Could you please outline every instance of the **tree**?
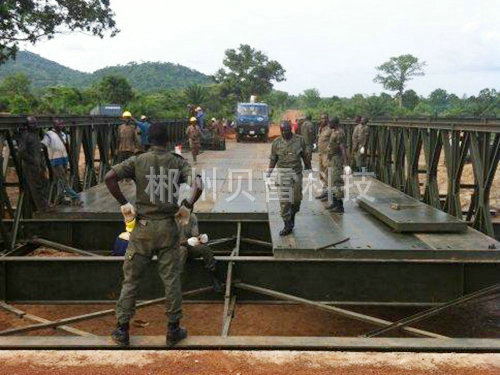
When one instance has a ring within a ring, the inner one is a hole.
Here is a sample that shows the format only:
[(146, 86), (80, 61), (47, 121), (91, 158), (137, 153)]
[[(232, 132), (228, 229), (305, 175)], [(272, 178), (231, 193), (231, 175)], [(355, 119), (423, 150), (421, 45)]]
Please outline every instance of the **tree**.
[(97, 85), (97, 90), (100, 100), (104, 102), (124, 105), (134, 98), (134, 94), (130, 85), (126, 78), (116, 75), (109, 75), (103, 77), (101, 81)]
[(446, 90), (442, 89), (436, 89), (431, 92), (428, 99), (428, 103), (433, 110), (434, 116), (438, 116), (450, 107), (450, 100), (449, 95)]
[(184, 95), (186, 99), (189, 104), (198, 105), (202, 105), (205, 100), (207, 96), (207, 89), (204, 87), (200, 85), (196, 84), (193, 84), (184, 89)]
[(405, 91), (402, 96), (402, 103), (405, 108), (412, 110), (417, 106), (420, 100), (420, 99), (416, 92), (415, 91), (410, 89)]
[(272, 81), (280, 82), (285, 80), (285, 70), (278, 61), (271, 60), (262, 52), (254, 49), (248, 45), (242, 43), (238, 50), (232, 49), (226, 50), (223, 62), (224, 67), (218, 70), (214, 76), (215, 81), (223, 86), (223, 94), (226, 95), (234, 94), (240, 100), (249, 100), (250, 95), (264, 95), (269, 93), (273, 87)]
[(497, 93), (495, 89), (489, 89), (487, 88), (480, 91), (477, 98), (471, 97), (474, 104), (474, 116), (498, 116), (500, 105), (500, 93)]
[(4, 63), (7, 59), (16, 57), (19, 42), (30, 42), (34, 44), (44, 38), (51, 39), (57, 33), (65, 31), (82, 31), (103, 38), (106, 30), (110, 30), (110, 35), (114, 36), (119, 31), (116, 27), (114, 16), (109, 4), (109, 0), (3, 0), (0, 4), (0, 64)]
[(393, 106), (394, 102), (393, 98), (389, 95), (383, 93), (379, 96), (373, 95), (365, 98), (363, 105), (363, 113), (364, 115), (372, 118), (386, 116), (390, 113)]
[(29, 78), (25, 74), (21, 73), (14, 73), (4, 78), (0, 85), (0, 95), (7, 96), (11, 96), (18, 95), (28, 97), (32, 95), (31, 90), (31, 82)]
[(87, 114), (93, 103), (85, 102), (82, 93), (76, 88), (60, 86), (50, 87), (44, 90), (42, 97), (40, 99), (40, 103), (37, 112), (49, 114)]
[(288, 92), (277, 90), (272, 90), (269, 94), (268, 93), (264, 99), (264, 100), (272, 109), (279, 110), (284, 110), (288, 100), (289, 96)]
[(17, 114), (30, 112), (30, 107), (35, 103), (35, 98), (31, 90), (31, 82), (25, 74), (21, 73), (16, 73), (5, 77), (0, 86), (0, 101), (5, 103), (11, 113)]
[(318, 90), (314, 88), (310, 89), (308, 89), (304, 90), (302, 96), (301, 94), (300, 98), (303, 103), (304, 108), (312, 108), (318, 106), (318, 105), (321, 101), (321, 99), (320, 94)]
[(403, 95), (407, 82), (417, 76), (424, 76), (423, 67), (427, 64), (410, 54), (402, 55), (396, 57), (391, 57), (390, 60), (375, 68), (382, 73), (378, 75), (374, 78), (374, 82), (381, 83), (385, 89), (392, 91), (397, 91), (397, 96), (399, 103), (399, 107), (402, 107), (403, 103)]

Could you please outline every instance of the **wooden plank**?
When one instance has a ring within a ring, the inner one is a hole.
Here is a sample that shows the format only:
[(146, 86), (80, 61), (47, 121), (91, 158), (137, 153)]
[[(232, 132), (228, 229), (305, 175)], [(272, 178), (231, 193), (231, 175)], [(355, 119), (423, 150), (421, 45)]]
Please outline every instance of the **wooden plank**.
[[(470, 339), (464, 338), (452, 339), (408, 338), (372, 338), (334, 337), (298, 337), (264, 336), (189, 336), (174, 347), (175, 350), (186, 349), (224, 349), (237, 350), (246, 349), (321, 350), (378, 351), (459, 352), (500, 352), (500, 339)], [(87, 337), (49, 336), (11, 336), (9, 337), (0, 337), (0, 349), (124, 349), (115, 344), (110, 337), (104, 336)], [(131, 336), (130, 348), (137, 349), (165, 349), (165, 336)]]
[(433, 207), (423, 203), (373, 178), (368, 178), (371, 183), (367, 196), (358, 196), (358, 205), (388, 225), (396, 232), (461, 232), (467, 230), (467, 223)]

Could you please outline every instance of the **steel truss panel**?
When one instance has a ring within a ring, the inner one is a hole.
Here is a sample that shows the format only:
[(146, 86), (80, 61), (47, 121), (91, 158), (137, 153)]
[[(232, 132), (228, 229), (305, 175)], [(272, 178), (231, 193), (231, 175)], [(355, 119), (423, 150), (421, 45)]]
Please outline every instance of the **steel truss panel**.
[[(314, 260), (276, 259), (269, 257), (216, 257), (221, 276), (226, 273), (228, 262), (234, 262), (233, 279), (316, 301), (400, 304), (430, 304), (444, 302), (485, 287), (500, 282), (500, 265), (496, 263), (462, 263), (388, 261), (345, 259), (334, 260), (326, 259)], [(21, 257), (2, 257), (0, 261), (0, 299), (17, 302), (98, 301), (115, 300), (119, 293), (122, 275), (122, 257), (35, 258)], [(211, 284), (200, 259), (188, 263), (183, 276), (183, 290), (192, 290)], [(164, 295), (163, 287), (156, 270), (156, 262), (152, 262), (147, 274), (152, 276), (145, 278), (140, 288), (139, 299), (152, 299)], [(242, 291), (238, 293), (238, 302), (263, 299), (248, 292)], [(216, 294), (210, 294), (199, 297), (205, 299), (221, 299)]]

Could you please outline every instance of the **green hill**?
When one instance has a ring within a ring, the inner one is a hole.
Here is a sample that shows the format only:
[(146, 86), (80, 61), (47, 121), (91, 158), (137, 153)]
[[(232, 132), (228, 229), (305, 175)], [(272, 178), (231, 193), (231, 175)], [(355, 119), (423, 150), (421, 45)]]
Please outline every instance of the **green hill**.
[(16, 60), (11, 60), (0, 66), (0, 79), (2, 79), (7, 75), (15, 73), (23, 73), (29, 77), (34, 87), (43, 87), (61, 85), (81, 88), (89, 85), (91, 81), (92, 75), (69, 68), (30, 52), (26, 51), (22, 51), (17, 54)]
[(36, 54), (26, 51), (22, 51), (17, 54), (16, 60), (12, 60), (0, 66), (0, 80), (9, 74), (18, 73), (25, 73), (30, 79), (34, 87), (41, 88), (60, 85), (79, 88), (87, 87), (99, 80), (105, 75), (111, 74), (123, 76), (128, 79), (133, 88), (140, 91), (156, 91), (162, 89), (186, 87), (191, 84), (207, 84), (211, 83), (210, 77), (197, 71), (178, 64), (154, 62), (132, 63), (108, 67), (98, 70), (93, 73), (86, 73), (66, 67), (53, 61), (44, 58)]
[(137, 63), (133, 62), (126, 65), (121, 65), (108, 67), (98, 70), (93, 73), (93, 78), (98, 80), (106, 75), (121, 75), (127, 78), (131, 85), (136, 89), (140, 91), (146, 91), (173, 88), (185, 87), (191, 84), (208, 84), (212, 82), (209, 77), (197, 71), (178, 64), (154, 62)]

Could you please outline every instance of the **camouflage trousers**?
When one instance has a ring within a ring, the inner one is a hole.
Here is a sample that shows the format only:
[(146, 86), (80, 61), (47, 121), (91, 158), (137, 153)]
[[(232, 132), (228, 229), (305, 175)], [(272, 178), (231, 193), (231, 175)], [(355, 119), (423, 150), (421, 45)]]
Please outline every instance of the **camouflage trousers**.
[(193, 159), (193, 161), (197, 161), (197, 156), (198, 156), (200, 152), (201, 144), (199, 141), (194, 141), (191, 139), (189, 139), (189, 144), (191, 151)]
[(153, 254), (158, 256), (158, 273), (164, 285), (166, 298), (165, 305), (169, 322), (178, 322), (182, 316), (182, 308), (181, 275), (182, 267), (179, 246), (179, 231), (176, 223), (173, 218), (159, 220), (138, 220), (136, 226), (131, 234), (123, 266), (123, 272), (124, 278), (120, 296), (116, 306), (116, 316), (119, 323), (127, 323), (134, 316), (137, 296), (141, 280), (146, 276), (152, 277), (151, 273), (152, 269), (151, 265)]
[(302, 173), (289, 173), (289, 172), (278, 177), (277, 186), (278, 194), (280, 203), (281, 215), (284, 221), (290, 221), (295, 213), (299, 212), (302, 199)]
[(188, 246), (190, 245), (180, 247), (181, 257), (181, 263), (184, 265), (188, 259), (202, 258), (204, 265), (205, 269), (209, 271), (215, 271), (216, 263), (211, 249), (208, 245), (202, 244), (194, 246)]
[(344, 173), (342, 155), (334, 155), (330, 157), (330, 161), (328, 171), (328, 190), (332, 197), (332, 198), (341, 199), (344, 197), (344, 181), (342, 177)]
[(319, 176), (320, 180), (323, 184), (324, 187), (328, 186), (328, 170), (330, 163), (330, 161), (326, 152), (323, 152), (319, 154)]
[(359, 171), (357, 172), (362, 172), (363, 168), (365, 168), (367, 167), (366, 158), (366, 154), (362, 154), (357, 151), (355, 157), (355, 166), (354, 170)]

